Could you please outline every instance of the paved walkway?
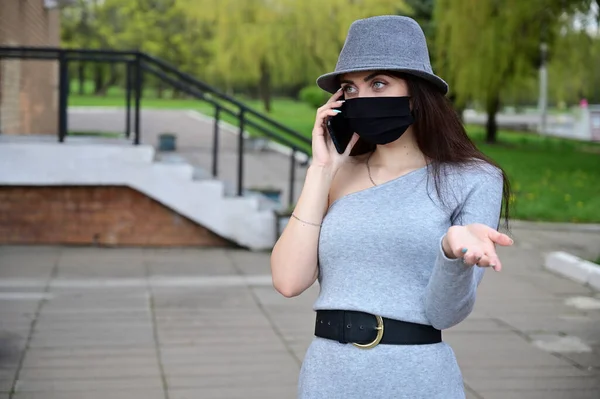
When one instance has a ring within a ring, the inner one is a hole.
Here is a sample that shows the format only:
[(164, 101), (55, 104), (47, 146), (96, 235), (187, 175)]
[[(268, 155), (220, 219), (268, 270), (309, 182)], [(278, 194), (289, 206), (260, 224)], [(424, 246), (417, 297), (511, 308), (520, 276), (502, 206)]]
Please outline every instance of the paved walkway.
[[(213, 121), (197, 112), (181, 110), (159, 110), (143, 109), (141, 118), (142, 128), (141, 143), (158, 147), (158, 136), (162, 133), (175, 133), (177, 137), (177, 153), (191, 164), (201, 168), (209, 174), (212, 169)], [(282, 200), (287, 207), (291, 163), (289, 155), (269, 150), (252, 149), (248, 143), (244, 153), (244, 188), (272, 186), (282, 190)], [(86, 108), (70, 108), (69, 115), (69, 129), (75, 131), (88, 131), (123, 132), (125, 125), (125, 110), (98, 107)], [(223, 127), (220, 134), (218, 172), (219, 179), (225, 181), (234, 190), (237, 185), (237, 131)], [(299, 196), (304, 181), (306, 168), (296, 164), (295, 199)]]
[[(318, 285), (293, 300), (280, 297), (271, 286), (268, 254), (223, 250), (171, 249), (118, 249), (39, 247), (0, 247), (0, 399), (207, 399), (294, 398), (300, 363), (312, 336), (313, 314), (310, 307), (317, 293)], [(600, 294), (543, 270), (541, 249), (568, 249), (590, 254), (599, 251), (600, 232), (550, 232), (530, 228), (526, 225), (514, 229), (515, 247), (500, 250), (506, 269), (501, 273), (486, 273), (474, 312), (467, 320), (444, 335), (453, 347), (463, 370), (469, 399), (600, 399)]]

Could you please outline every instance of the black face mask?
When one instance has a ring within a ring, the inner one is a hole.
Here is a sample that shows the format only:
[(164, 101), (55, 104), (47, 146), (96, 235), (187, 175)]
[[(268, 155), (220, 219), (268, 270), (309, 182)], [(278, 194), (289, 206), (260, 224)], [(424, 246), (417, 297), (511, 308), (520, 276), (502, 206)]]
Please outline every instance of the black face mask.
[(410, 108), (409, 97), (365, 97), (346, 100), (342, 107), (342, 114), (345, 118), (349, 128), (360, 136), (360, 138), (369, 143), (383, 145), (393, 142), (400, 138), (402, 135), (414, 121)]

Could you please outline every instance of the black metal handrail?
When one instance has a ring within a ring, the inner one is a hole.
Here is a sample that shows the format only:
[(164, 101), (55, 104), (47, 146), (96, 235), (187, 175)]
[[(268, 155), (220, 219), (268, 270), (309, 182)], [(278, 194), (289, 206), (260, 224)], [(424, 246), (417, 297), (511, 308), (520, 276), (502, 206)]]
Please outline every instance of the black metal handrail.
[(68, 126), (67, 113), (69, 89), (68, 62), (80, 61), (110, 63), (122, 63), (126, 65), (126, 118), (125, 135), (129, 139), (131, 131), (131, 111), (133, 99), (134, 135), (133, 144), (140, 144), (141, 125), (140, 112), (142, 90), (144, 82), (144, 73), (148, 73), (190, 96), (210, 104), (214, 107), (214, 118), (212, 160), (212, 176), (218, 177), (219, 122), (222, 114), (228, 114), (236, 118), (238, 123), (237, 186), (236, 194), (240, 197), (243, 193), (244, 159), (244, 131), (246, 126), (252, 128), (254, 134), (259, 134), (290, 148), (290, 174), (288, 204), (292, 205), (294, 198), (294, 187), (296, 163), (296, 154), (301, 153), (309, 157), (310, 139), (246, 105), (238, 100), (180, 70), (174, 66), (160, 59), (145, 53), (136, 51), (56, 48), (52, 47), (0, 46), (0, 59), (21, 59), (54, 60), (59, 62), (59, 104), (58, 141), (64, 143)]

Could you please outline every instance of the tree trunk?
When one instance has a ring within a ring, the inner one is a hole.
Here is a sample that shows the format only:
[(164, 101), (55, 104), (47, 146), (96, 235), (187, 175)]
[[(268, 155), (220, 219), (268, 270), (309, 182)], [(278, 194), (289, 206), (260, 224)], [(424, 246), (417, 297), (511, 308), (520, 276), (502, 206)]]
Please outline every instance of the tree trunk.
[(271, 101), (270, 72), (267, 63), (263, 60), (260, 65), (260, 70), (261, 72), (259, 86), (259, 94), (264, 104), (265, 111), (269, 113), (271, 110)]
[(163, 81), (159, 79), (157, 89), (157, 97), (160, 99), (162, 99), (164, 95), (164, 89), (165, 89)]
[(78, 89), (79, 95), (84, 95), (85, 93), (85, 65), (84, 63), (80, 61), (78, 65)]
[(110, 71), (110, 75), (108, 81), (104, 82), (103, 83), (100, 90), (96, 93), (103, 96), (105, 96), (106, 95), (109, 89), (117, 83), (118, 79), (118, 74), (116, 68), (116, 64), (111, 64)]
[(454, 109), (457, 114), (458, 117), (461, 122), (464, 123), (463, 117), (463, 113), (465, 109), (465, 105), (458, 106), (456, 102), (456, 94), (453, 93), (448, 96), (449, 99), (452, 104)]
[(486, 108), (487, 113), (486, 134), (486, 142), (492, 144), (497, 143), (497, 125), (496, 116), (498, 112), (500, 106), (500, 102), (499, 95), (495, 95), (489, 100), (488, 100)]
[(94, 67), (94, 95), (98, 95), (102, 93), (102, 90), (104, 86), (104, 70), (100, 64), (96, 64)]

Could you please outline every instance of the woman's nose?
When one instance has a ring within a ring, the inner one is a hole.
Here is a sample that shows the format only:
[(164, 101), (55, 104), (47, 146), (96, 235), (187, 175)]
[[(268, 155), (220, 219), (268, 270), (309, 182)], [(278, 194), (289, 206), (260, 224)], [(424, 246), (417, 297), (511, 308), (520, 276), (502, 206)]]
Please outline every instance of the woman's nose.
[(367, 88), (360, 88), (358, 92), (357, 98), (358, 97), (368, 97), (372, 96), (371, 93), (370, 95)]

